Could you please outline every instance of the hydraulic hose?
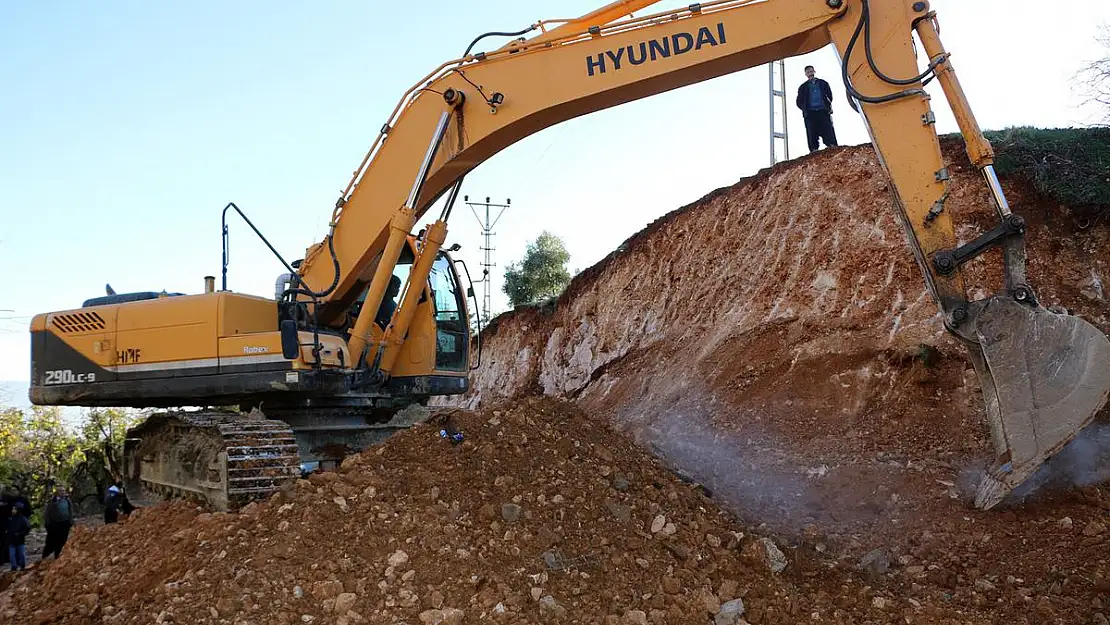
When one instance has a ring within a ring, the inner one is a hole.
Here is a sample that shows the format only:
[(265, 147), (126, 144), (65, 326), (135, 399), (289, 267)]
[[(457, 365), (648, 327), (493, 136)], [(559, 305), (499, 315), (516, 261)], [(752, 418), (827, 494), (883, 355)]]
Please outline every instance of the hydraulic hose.
[(475, 45), (481, 40), (487, 37), (494, 36), (499, 36), (514, 37), (521, 36), (536, 29), (536, 25), (530, 25), (529, 27), (517, 32), (511, 32), (491, 31), (478, 36), (469, 45), (463, 55), (464, 58), (469, 55)]
[(936, 66), (944, 60), (942, 59), (931, 61), (926, 71), (913, 78), (907, 79), (896, 79), (886, 76), (878, 67), (873, 58), (872, 52), (869, 5), (869, 0), (862, 0), (862, 14), (861, 18), (864, 25), (864, 37), (865, 55), (871, 69), (880, 79), (891, 84), (904, 86), (914, 84), (924, 79), (930, 78), (930, 75), (934, 73)]
[[(852, 84), (848, 72), (849, 63), (852, 53), (861, 33), (867, 26), (869, 18), (869, 12), (867, 0), (863, 0), (863, 4), (860, 19), (845, 51), (845, 55), (842, 64), (842, 76), (847, 90), (853, 97), (862, 102), (877, 104), (891, 101), (914, 95), (927, 95), (923, 89), (911, 89), (884, 96), (867, 96), (856, 90)], [(865, 48), (867, 43), (865, 40)]]
[(328, 241), (329, 254), (333, 262), (334, 270), (333, 282), (328, 288), (321, 292), (312, 292), (304, 282), (297, 278), (297, 282), (304, 286), (304, 294), (314, 298), (322, 298), (328, 296), (335, 290), (339, 283), (341, 271), (341, 267), (334, 248), (334, 228), (332, 228), (327, 237)]

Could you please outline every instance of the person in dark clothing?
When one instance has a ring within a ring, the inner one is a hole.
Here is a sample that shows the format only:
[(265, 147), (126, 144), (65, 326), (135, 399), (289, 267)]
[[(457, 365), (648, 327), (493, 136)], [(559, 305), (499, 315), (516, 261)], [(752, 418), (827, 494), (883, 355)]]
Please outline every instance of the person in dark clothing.
[(57, 560), (67, 540), (70, 530), (74, 524), (74, 518), (72, 504), (64, 488), (58, 488), (55, 494), (46, 507), (43, 516), (47, 534), (42, 556), (44, 560), (52, 553)]
[(25, 518), (29, 519), (31, 515), (30, 509), (31, 510), (29, 501), (26, 497), (22, 495), (19, 489), (13, 487), (8, 490), (3, 499), (10, 505), (19, 505), (21, 513)]
[(0, 565), (8, 564), (9, 560), (8, 545), (6, 537), (6, 522), (10, 518), (12, 506), (10, 491), (5, 487), (0, 487), (0, 525), (0, 543)]
[(105, 500), (104, 517), (104, 523), (108, 524), (117, 522), (120, 508), (122, 504), (123, 496), (122, 490), (116, 484), (109, 487)]
[(122, 511), (125, 515), (130, 515), (135, 509), (127, 497), (121, 483), (119, 482), (109, 487), (107, 495), (105, 499), (104, 520), (105, 524), (118, 522), (119, 513)]
[(17, 508), (22, 516), (29, 521), (30, 513), (30, 505), (26, 497), (21, 494), (18, 488), (12, 487), (3, 488), (3, 493), (0, 497), (0, 565), (10, 563), (9, 545), (5, 525), (11, 516), (13, 508)]
[(832, 103), (833, 97), (831, 88), (825, 80), (816, 78), (813, 66), (805, 66), (805, 72), (807, 79), (798, 89), (796, 104), (802, 111), (807, 133), (808, 146), (811, 153), (817, 150), (819, 146), (819, 138), (824, 141), (825, 147), (834, 147), (838, 145), (832, 120)]
[(397, 306), (395, 299), (399, 293), (401, 286), (401, 279), (394, 274), (390, 279), (387, 289), (375, 318), (375, 322), (382, 330), (386, 329)]
[(8, 553), (12, 571), (22, 570), (26, 569), (26, 553), (25, 540), (30, 531), (30, 523), (28, 517), (24, 515), (25, 510), (21, 503), (15, 503), (11, 508), (9, 517), (6, 524), (5, 537), (8, 544)]

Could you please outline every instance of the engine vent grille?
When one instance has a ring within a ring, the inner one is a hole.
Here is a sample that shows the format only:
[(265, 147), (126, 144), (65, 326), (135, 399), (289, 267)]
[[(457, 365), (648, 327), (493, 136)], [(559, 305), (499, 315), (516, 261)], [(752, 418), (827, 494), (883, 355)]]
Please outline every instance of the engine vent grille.
[(82, 312), (78, 313), (53, 315), (52, 322), (55, 327), (62, 332), (67, 333), (95, 331), (105, 329), (105, 321), (95, 312)]

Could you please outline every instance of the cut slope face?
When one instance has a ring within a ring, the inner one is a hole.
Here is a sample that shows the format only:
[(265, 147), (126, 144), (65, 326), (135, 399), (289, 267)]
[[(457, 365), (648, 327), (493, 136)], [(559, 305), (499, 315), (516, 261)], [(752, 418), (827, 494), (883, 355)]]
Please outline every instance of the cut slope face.
[[(873, 529), (887, 517), (887, 503), (861, 502), (856, 491), (887, 490), (886, 495), (910, 487), (863, 460), (878, 453), (972, 470), (991, 454), (976, 378), (962, 348), (946, 334), (895, 215), (890, 192), (870, 145), (826, 151), (773, 168), (660, 219), (575, 280), (550, 311), (526, 307), (500, 316), (483, 336), (482, 366), (472, 378), (473, 392), (462, 401), (471, 407), (517, 394), (536, 392), (573, 399), (670, 455), (703, 480), (718, 479), (748, 514), (801, 524), (808, 518), (832, 522), (845, 530)], [(1065, 208), (1039, 198), (1020, 183), (1004, 182), (1014, 210), (1028, 218), (1029, 278), (1045, 306), (1065, 305), (1106, 331), (1110, 326), (1110, 311), (1102, 285), (1110, 266), (1107, 228), (1079, 231)], [(952, 212), (965, 242), (994, 223), (990, 196), (956, 141), (942, 143), (953, 178), (947, 210)], [(997, 250), (969, 264), (965, 272), (976, 300), (997, 289), (1000, 261)]]

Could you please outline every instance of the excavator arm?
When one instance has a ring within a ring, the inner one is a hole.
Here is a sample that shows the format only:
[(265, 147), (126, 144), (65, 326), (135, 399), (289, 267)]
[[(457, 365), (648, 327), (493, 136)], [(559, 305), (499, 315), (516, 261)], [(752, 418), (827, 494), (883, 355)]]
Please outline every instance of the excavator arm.
[[(355, 297), (365, 292), (365, 302), (348, 344), (357, 366), (387, 377), (404, 339), (416, 300), (445, 235), (451, 204), (466, 173), (514, 142), (565, 120), (833, 44), (842, 59), (842, 79), (864, 119), (894, 193), (894, 204), (928, 289), (943, 314), (945, 327), (966, 345), (980, 379), (998, 458), (981, 484), (975, 505), (990, 509), (1076, 435), (1105, 404), (1110, 387), (1110, 343), (1096, 328), (1075, 317), (1054, 314), (1041, 307), (1025, 276), (1024, 221), (1010, 209), (993, 170), (993, 153), (977, 124), (937, 33), (936, 17), (925, 0), (717, 0), (670, 11), (619, 19), (654, 2), (617, 2), (537, 36), (444, 63), (405, 94), (336, 205), (328, 238), (308, 250), (298, 275), (309, 288), (335, 287), (313, 301), (320, 321), (339, 320)], [(972, 163), (981, 170), (994, 202), (999, 224), (967, 244), (958, 241), (946, 202), (949, 187), (924, 81), (938, 80), (959, 124)], [(450, 193), (440, 216), (425, 228), (416, 258), (391, 323), (382, 334), (371, 323), (408, 233), (444, 193)], [(970, 302), (959, 267), (995, 246), (1003, 250), (1003, 290), (984, 300)], [(919, 60), (914, 47), (916, 30), (926, 56)]]

